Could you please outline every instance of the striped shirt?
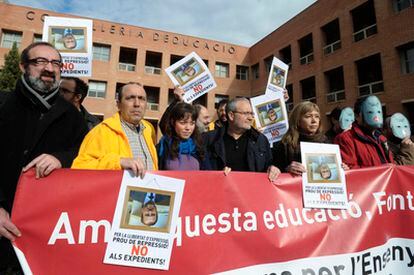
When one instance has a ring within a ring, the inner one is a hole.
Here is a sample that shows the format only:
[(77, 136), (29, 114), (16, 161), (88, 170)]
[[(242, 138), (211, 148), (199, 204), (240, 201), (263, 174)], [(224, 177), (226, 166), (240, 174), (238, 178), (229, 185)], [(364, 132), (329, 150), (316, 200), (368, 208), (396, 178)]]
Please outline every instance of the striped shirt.
[(134, 159), (138, 158), (142, 160), (146, 166), (146, 170), (153, 170), (154, 164), (143, 134), (145, 127), (141, 121), (139, 127), (135, 127), (135, 126), (121, 119), (121, 124), (124, 131), (128, 139), (129, 143), (132, 153)]

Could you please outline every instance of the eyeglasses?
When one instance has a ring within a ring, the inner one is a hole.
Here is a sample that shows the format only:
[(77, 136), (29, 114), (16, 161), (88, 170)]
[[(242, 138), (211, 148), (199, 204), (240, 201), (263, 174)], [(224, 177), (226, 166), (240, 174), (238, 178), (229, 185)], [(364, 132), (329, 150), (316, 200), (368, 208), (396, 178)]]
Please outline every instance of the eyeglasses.
[(245, 116), (250, 116), (248, 115), (253, 116), (254, 116), (254, 113), (252, 112), (247, 112), (233, 111), (233, 113), (238, 113)]
[(69, 93), (76, 93), (74, 91), (70, 91), (69, 89), (62, 87), (60, 87), (60, 92), (64, 94)]
[(49, 60), (45, 58), (41, 57), (37, 57), (39, 58), (36, 58), (28, 60), (28, 62), (35, 65), (36, 66), (47, 66), (50, 62), (52, 66), (56, 68), (60, 68), (62, 66), (62, 62), (59, 60)]

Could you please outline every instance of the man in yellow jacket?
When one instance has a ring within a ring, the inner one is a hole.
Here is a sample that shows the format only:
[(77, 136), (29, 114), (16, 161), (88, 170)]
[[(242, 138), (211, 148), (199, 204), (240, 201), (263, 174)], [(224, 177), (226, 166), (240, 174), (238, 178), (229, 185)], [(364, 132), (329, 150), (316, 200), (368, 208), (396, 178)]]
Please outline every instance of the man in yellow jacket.
[(105, 120), (90, 131), (83, 141), (78, 155), (72, 164), (72, 168), (81, 169), (129, 169), (137, 176), (144, 177), (146, 170), (157, 170), (157, 155), (154, 143), (155, 141), (155, 132), (153, 126), (148, 122), (143, 119), (147, 104), (147, 98), (146, 93), (142, 85), (136, 82), (130, 82), (125, 85), (118, 91), (117, 102), (118, 112), (111, 117)]

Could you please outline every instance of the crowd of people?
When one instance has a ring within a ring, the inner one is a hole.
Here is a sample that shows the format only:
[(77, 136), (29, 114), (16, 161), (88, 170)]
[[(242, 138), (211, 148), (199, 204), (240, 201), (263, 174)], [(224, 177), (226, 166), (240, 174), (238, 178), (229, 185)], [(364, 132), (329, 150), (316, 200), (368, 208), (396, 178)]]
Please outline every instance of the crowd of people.
[[(116, 99), (118, 111), (112, 116), (100, 122), (81, 105), (88, 92), (88, 85), (78, 78), (61, 78), (60, 72), (62, 63), (60, 52), (47, 42), (36, 42), (22, 51), (20, 66), (23, 75), (17, 82), (15, 90), (0, 101), (0, 126), (2, 130), (0, 144), (3, 155), (0, 159), (2, 176), (0, 187), (0, 271), (20, 269), (10, 242), (21, 235), (19, 229), (9, 220), (19, 175), (33, 168), (37, 178), (45, 177), (55, 169), (64, 168), (87, 169), (129, 169), (136, 177), (144, 177), (147, 171), (160, 170), (210, 170), (223, 171), (227, 175), (233, 171), (265, 172), (272, 183), (282, 171), (298, 177), (307, 170), (301, 163), (300, 141), (339, 144), (344, 169), (376, 166), (391, 163), (402, 165), (414, 164), (414, 145), (411, 138), (410, 124), (402, 114), (396, 114), (386, 119), (384, 126), (381, 103), (375, 95), (358, 99), (353, 108), (337, 108), (332, 111), (330, 117), (332, 128), (325, 132), (321, 122), (321, 113), (317, 104), (306, 101), (296, 104), (289, 116), (289, 130), (279, 142), (271, 145), (261, 131), (255, 127), (252, 107), (248, 99), (242, 98), (220, 101), (217, 110), (217, 120), (212, 121), (207, 109), (201, 105), (194, 105), (183, 102), (183, 91), (179, 86), (174, 89), (175, 98), (163, 115), (159, 124), (162, 136), (158, 143), (153, 125), (144, 119), (147, 103), (147, 96), (142, 84), (137, 82), (127, 83), (117, 91)], [(320, 170), (321, 177), (328, 172)]]

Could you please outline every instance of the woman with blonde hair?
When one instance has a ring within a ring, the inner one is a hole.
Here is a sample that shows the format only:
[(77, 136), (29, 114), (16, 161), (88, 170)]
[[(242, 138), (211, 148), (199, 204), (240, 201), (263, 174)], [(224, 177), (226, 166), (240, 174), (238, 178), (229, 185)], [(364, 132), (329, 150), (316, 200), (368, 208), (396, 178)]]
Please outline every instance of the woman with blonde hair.
[(326, 143), (327, 139), (323, 132), (320, 117), (320, 109), (316, 104), (309, 101), (305, 101), (296, 105), (289, 116), (289, 129), (280, 142), (275, 145), (273, 151), (273, 159), (274, 165), (278, 167), (283, 172), (288, 172), (294, 175), (300, 175), (305, 172), (305, 168), (301, 163), (300, 141), (308, 142)]

